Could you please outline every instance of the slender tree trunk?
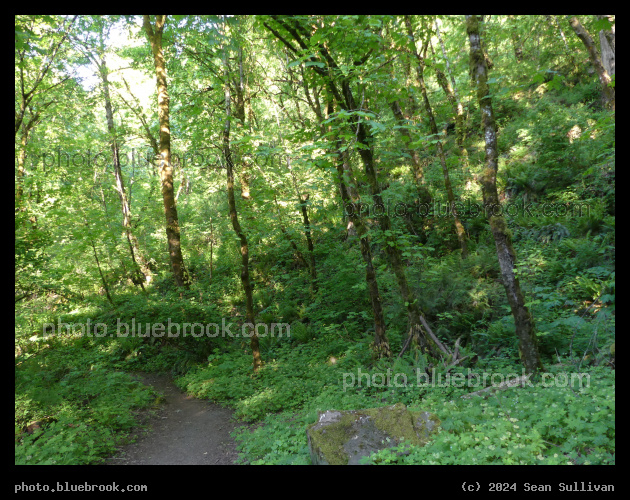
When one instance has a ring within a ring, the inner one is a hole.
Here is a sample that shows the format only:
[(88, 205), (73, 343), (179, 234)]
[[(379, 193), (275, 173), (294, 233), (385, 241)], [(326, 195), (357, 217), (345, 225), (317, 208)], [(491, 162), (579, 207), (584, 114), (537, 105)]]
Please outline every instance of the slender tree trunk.
[(282, 221), (281, 214), (276, 194), (274, 192), (274, 200), (276, 207), (276, 211), (278, 215), (278, 219), (279, 227), (281, 231), (293, 249), (296, 257), (302, 267), (307, 268), (309, 267), (309, 264), (295, 242), (291, 237), (285, 227)]
[[(377, 358), (384, 357), (391, 357), (391, 353), (385, 332), (385, 325), (382, 313), (382, 307), (374, 270), (367, 235), (367, 229), (362, 223), (360, 228), (356, 225), (362, 219), (354, 212), (351, 217), (361, 241), (361, 251), (366, 264), (366, 278), (372, 303), (372, 308), (374, 313), (375, 329), (374, 353)], [(343, 97), (328, 70), (314, 66), (315, 71), (321, 76), (328, 91), (342, 108), (352, 110), (357, 109), (347, 80), (342, 81), (343, 91)], [(271, 17), (288, 31), (303, 50), (308, 49), (306, 44), (301, 36), (309, 37), (308, 32), (294, 19), (292, 25), (276, 16)], [(297, 49), (272, 27), (265, 23), (265, 27), (269, 30), (293, 52), (297, 54)], [(325, 47), (320, 46), (320, 52), (331, 68), (338, 68)], [(365, 139), (365, 126), (359, 122), (359, 128), (364, 131), (362, 133)], [(354, 199), (355, 207), (359, 210), (359, 199)], [(359, 136), (359, 142), (366, 144)], [(347, 179), (344, 186), (349, 187)], [(340, 148), (337, 152), (342, 155)], [(339, 162), (343, 165), (343, 159)]]
[[(347, 218), (346, 233), (346, 240), (351, 237), (357, 236), (357, 232), (354, 223), (353, 219), (346, 214), (346, 207), (349, 207), (352, 202), (349, 193), (349, 186), (348, 186), (344, 176), (344, 166), (350, 167), (350, 163), (341, 158), (339, 150), (337, 156), (338, 160), (337, 165), (337, 179), (339, 187), (341, 199), (343, 204), (344, 222)], [(326, 120), (334, 111), (333, 100), (329, 96), (326, 111)], [(354, 179), (354, 176), (350, 170), (348, 177), (350, 179)], [(332, 133), (332, 126), (328, 125), (328, 131)], [(322, 135), (324, 135), (326, 131), (324, 123)]]
[(391, 108), (395, 118), (400, 127), (399, 131), (403, 137), (404, 147), (407, 153), (411, 158), (413, 170), (414, 183), (416, 187), (417, 195), (418, 207), (425, 205), (431, 204), (432, 200), (431, 194), (425, 184), (425, 178), (422, 164), (420, 160), (417, 148), (412, 148), (409, 146), (412, 140), (411, 133), (407, 126), (407, 121), (402, 112), (399, 102), (396, 100), (391, 103)]
[(291, 175), (296, 193), (298, 199), (303, 222), (305, 236), (307, 241), (307, 247), (309, 251), (309, 267), (313, 292), (317, 292), (317, 277), (314, 253), (314, 247), (311, 235), (311, 231), (307, 208), (310, 195), (307, 193), (300, 193), (296, 176), (291, 167), (290, 159), (287, 155), (287, 167)]
[[(241, 46), (238, 49), (238, 81), (236, 85), (236, 98), (234, 116), (237, 120), (236, 125), (239, 129), (245, 126), (246, 118), (246, 113), (245, 106), (247, 99), (244, 77), (243, 56), (243, 50)], [(251, 200), (250, 187), (250, 166), (243, 156), (239, 155), (239, 159), (241, 166), (240, 180), (241, 188), (241, 197), (246, 200)]]
[(213, 275), (213, 248), (215, 241), (214, 233), (213, 228), (212, 220), (210, 217), (210, 281), (212, 281)]
[[(386, 334), (386, 327), (380, 294), (373, 264), (368, 229), (362, 217), (360, 201), (360, 197), (356, 188), (356, 181), (353, 174), (347, 149), (342, 149), (343, 144), (341, 138), (335, 138), (337, 162), (336, 166), (342, 201), (344, 206), (344, 213), (347, 213), (348, 220), (347, 233), (359, 238), (361, 255), (366, 266), (366, 282), (374, 319), (374, 331), (373, 354), (376, 359), (392, 357), (389, 341)], [(334, 110), (333, 102), (330, 98), (327, 105), (327, 115), (331, 115)], [(328, 131), (332, 134), (332, 126), (328, 125)]]
[(23, 200), (24, 190), (24, 180), (26, 172), (27, 147), (31, 134), (42, 118), (41, 111), (45, 110), (52, 101), (45, 105), (36, 113), (31, 106), (27, 106), (27, 110), (29, 113), (29, 117), (28, 121), (24, 121), (26, 114), (22, 117), (20, 124), (21, 133), (20, 142), (20, 148), (18, 158), (18, 165), (16, 183), (16, 212), (24, 208), (21, 205)]
[(562, 39), (565, 50), (566, 55), (574, 69), (577, 74), (579, 69), (575, 61), (574, 53), (570, 49), (565, 35), (560, 23), (558, 19), (555, 15), (547, 15), (546, 17), (549, 22), (551, 27), (557, 31), (561, 39)]
[(102, 271), (98, 257), (95, 245), (91, 240), (90, 244), (93, 249), (94, 256), (97, 266), (103, 285), (104, 289), (106, 293), (106, 296), (111, 305), (115, 305), (113, 300), (110, 294), (109, 287)]
[(373, 352), (376, 359), (391, 357), (391, 351), (386, 332), (386, 328), (383, 310), (371, 252), (368, 230), (361, 214), (360, 198), (355, 187), (357, 182), (352, 178), (348, 150), (341, 150), (341, 140), (337, 138), (337, 170), (339, 178), (343, 180), (340, 187), (346, 192), (342, 192), (342, 199), (350, 201), (348, 215), (355, 229), (360, 240), (360, 250), (366, 266), (366, 281), (374, 318), (375, 331), (374, 335)]
[(602, 87), (603, 101), (605, 106), (615, 110), (615, 89), (609, 85), (613, 81), (603, 65), (601, 57), (593, 40), (590, 34), (582, 25), (576, 16), (569, 18), (569, 23), (578, 37), (583, 43), (587, 50), (590, 59), (598, 75)]
[(300, 196), (300, 204), (303, 220), (304, 230), (307, 241), (307, 246), (309, 251), (310, 263), (310, 268), (313, 290), (315, 293), (317, 290), (317, 277), (314, 253), (314, 247), (311, 235), (310, 223), (308, 215), (307, 206), (309, 198), (309, 193), (302, 193)]
[(26, 175), (26, 171), (25, 167), (27, 154), (27, 148), (30, 129), (26, 124), (22, 123), (21, 125), (22, 131), (20, 139), (20, 150), (18, 156), (18, 165), (16, 183), (16, 211), (19, 210), (21, 205), (24, 191), (24, 178)]
[(435, 135), (437, 139), (437, 146), (438, 154), (442, 168), (446, 191), (451, 213), (453, 217), (455, 229), (462, 253), (462, 258), (467, 258), (468, 254), (467, 236), (465, 230), (457, 212), (455, 198), (451, 184), (442, 143), (438, 136), (438, 131), (433, 112), (429, 101), (423, 74), (424, 70), (424, 61), (421, 55), (417, 51), (410, 16), (405, 16), (405, 21), (408, 35), (411, 41), (413, 53), (415, 54), (417, 61), (416, 65), (418, 82), (422, 92), (425, 108), (429, 121), (431, 133)]
[(394, 100), (390, 105), (394, 116), (398, 124), (401, 128), (399, 130), (405, 144), (404, 148), (411, 159), (413, 168), (414, 178), (414, 182), (419, 190), (421, 185), (425, 184), (424, 174), (422, 165), (420, 161), (417, 149), (409, 146), (412, 141), (411, 135), (398, 100)]
[(144, 27), (152, 49), (157, 78), (158, 100), (158, 112), (160, 128), (160, 162), (159, 169), (162, 187), (162, 192), (166, 222), (166, 229), (171, 267), (174, 275), (177, 286), (188, 288), (189, 284), (188, 274), (185, 267), (181, 250), (180, 233), (176, 204), (174, 196), (173, 173), (173, 166), (171, 160), (169, 107), (169, 97), (167, 88), (166, 67), (162, 45), (162, 37), (166, 16), (162, 15), (156, 16), (155, 31), (152, 26), (148, 15), (144, 15)]
[[(370, 185), (370, 189), (375, 209), (380, 206), (383, 210), (383, 214), (379, 218), (379, 224), (386, 238), (386, 252), (391, 267), (394, 272), (402, 299), (407, 310), (410, 334), (414, 334), (414, 341), (423, 351), (427, 350), (437, 358), (437, 350), (435, 353), (429, 336), (417, 335), (418, 332), (422, 333), (420, 320), (421, 312), (417, 300), (408, 284), (401, 252), (398, 246), (389, 216), (385, 210), (385, 205), (381, 195), (381, 189), (378, 182), (373, 154), (371, 148), (373, 138), (366, 128), (365, 124), (357, 119), (355, 122), (358, 142), (364, 145), (359, 151), (367, 178)], [(344, 95), (348, 109), (356, 109), (356, 105), (348, 83), (344, 81), (342, 85)]]
[[(36, 96), (41, 99), (43, 95), (59, 84), (45, 86), (43, 83), (46, 76), (54, 65), (61, 47), (65, 42), (68, 37), (70, 30), (78, 15), (75, 15), (71, 20), (67, 20), (58, 28), (58, 32), (63, 34), (57, 42), (53, 41), (48, 50), (45, 59), (37, 72), (33, 75), (34, 79), (29, 90), (26, 87), (24, 71), (22, 64), (19, 64), (19, 86), (20, 106), (19, 110), (15, 114), (15, 135), (16, 137), (21, 127), (26, 112), (31, 106)], [(16, 52), (19, 62), (23, 63), (24, 59), (29, 57), (26, 48)], [(43, 106), (47, 107), (51, 102)], [(68, 78), (64, 78), (61, 83)]]
[(436, 34), (440, 44), (443, 57), (445, 61), (446, 69), (451, 85), (447, 86), (442, 85), (443, 89), (447, 94), (452, 90), (455, 104), (454, 113), (455, 116), (457, 144), (460, 149), (462, 161), (462, 167), (464, 172), (469, 172), (469, 159), (468, 152), (465, 146), (466, 135), (466, 122), (464, 114), (464, 109), (461, 101), (456, 83), (447, 54), (445, 45), (439, 30), (439, 20), (436, 20)]
[(527, 373), (534, 373), (543, 368), (539, 355), (537, 341), (532, 317), (525, 303), (518, 280), (515, 275), (516, 256), (506, 222), (502, 215), (495, 215), (494, 211), (500, 208), (496, 184), (498, 165), (497, 133), (487, 79), (487, 68), (480, 41), (479, 28), (479, 19), (475, 16), (466, 16), (468, 37), (469, 35), (471, 64), (477, 84), (477, 96), (482, 118), (482, 124), (485, 140), (486, 162), (481, 178), (481, 183), (484, 205), (495, 242), (503, 282), (515, 322), (521, 360)]
[[(374, 138), (363, 121), (355, 115), (352, 121), (358, 142), (364, 146), (358, 149), (370, 187), (371, 194), (375, 207), (383, 207), (383, 213), (379, 218), (379, 224), (386, 238), (386, 252), (390, 266), (395, 274), (401, 296), (407, 310), (409, 325), (409, 334), (413, 336), (414, 344), (418, 345), (423, 352), (427, 352), (434, 357), (438, 357), (439, 353), (434, 343), (422, 329), (420, 320), (421, 314), (418, 302), (408, 284), (401, 251), (397, 244), (395, 235), (381, 195), (381, 189), (378, 181), (372, 149)], [(346, 111), (358, 109), (348, 79), (343, 79), (341, 83), (341, 93), (337, 89), (334, 81), (328, 76), (327, 84), (332, 94), (336, 96), (339, 103)], [(322, 50), (329, 63), (336, 68), (336, 64), (325, 49)]]
[(147, 262), (139, 248), (139, 245), (136, 237), (132, 230), (131, 221), (131, 211), (129, 201), (126, 193), (120, 161), (110, 93), (109, 88), (108, 75), (108, 71), (105, 60), (103, 55), (100, 62), (96, 61), (98, 65), (102, 83), (103, 93), (105, 104), (107, 126), (110, 137), (113, 166), (116, 189), (120, 199), (123, 218), (122, 222), (130, 252), (131, 258), (134, 264), (134, 272), (133, 281), (140, 285), (144, 290), (144, 282), (151, 281), (152, 275)]
[(231, 103), (231, 97), (229, 85), (228, 50), (226, 46), (224, 58), (224, 82), (226, 121), (224, 126), (223, 135), (223, 151), (227, 175), (227, 188), (230, 217), (234, 231), (239, 239), (242, 265), (241, 272), (241, 280), (246, 298), (246, 318), (252, 329), (250, 332), (250, 346), (252, 350), (253, 358), (253, 371), (257, 373), (262, 364), (259, 345), (259, 339), (254, 329), (254, 317), (252, 288), (249, 273), (249, 251), (247, 238), (238, 220), (234, 190), (234, 167), (230, 147)]
[[(439, 29), (439, 23), (436, 19), (436, 33), (440, 44), (443, 57), (445, 61), (446, 69), (450, 79), (451, 85), (441, 84), (447, 96), (452, 93), (452, 98), (448, 99), (454, 107), (454, 111), (456, 124), (457, 143), (463, 150), (463, 143), (465, 139), (465, 135), (464, 112), (462, 103), (457, 90), (455, 79), (451, 70), (450, 62), (446, 52), (446, 48)], [(438, 75), (438, 81), (441, 79)], [(466, 153), (466, 160), (467, 158), (467, 151)]]

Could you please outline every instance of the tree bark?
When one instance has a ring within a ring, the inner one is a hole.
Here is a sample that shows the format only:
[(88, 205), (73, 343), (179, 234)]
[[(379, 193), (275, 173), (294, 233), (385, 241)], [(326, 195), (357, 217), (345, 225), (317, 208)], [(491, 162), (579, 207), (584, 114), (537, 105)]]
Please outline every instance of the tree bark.
[(611, 77), (615, 74), (615, 15), (598, 15), (597, 19), (606, 19), (612, 24), (611, 29), (607, 30), (600, 30), (599, 34), (602, 60), (603, 66)]
[(157, 80), (158, 100), (158, 112), (160, 128), (160, 159), (159, 170), (162, 188), (162, 193), (166, 223), (166, 229), (171, 266), (177, 286), (188, 288), (189, 284), (188, 274), (185, 267), (181, 250), (180, 233), (173, 183), (173, 166), (171, 162), (169, 106), (169, 97), (167, 88), (166, 67), (162, 45), (162, 37), (166, 16), (162, 15), (156, 16), (155, 29), (153, 29), (149, 16), (144, 14), (144, 27), (152, 49)]
[(506, 222), (502, 215), (495, 215), (495, 210), (500, 210), (496, 181), (498, 166), (497, 132), (487, 80), (487, 67), (481, 45), (479, 30), (479, 19), (475, 16), (466, 16), (467, 30), (470, 43), (471, 65), (477, 85), (477, 97), (481, 112), (486, 154), (485, 164), (481, 179), (484, 206), (495, 242), (503, 282), (516, 326), (516, 334), (519, 339), (519, 347), (520, 357), (527, 373), (535, 373), (543, 368), (539, 354), (533, 320), (524, 300), (518, 280), (515, 275), (516, 256)]
[(590, 34), (582, 25), (576, 16), (569, 18), (569, 23), (578, 37), (583, 43), (587, 50), (591, 62), (595, 68), (602, 86), (602, 97), (605, 106), (615, 110), (615, 89), (609, 85), (613, 81), (603, 65), (601, 57), (593, 40)]
[(228, 48), (224, 47), (225, 52), (224, 59), (224, 86), (226, 121), (223, 132), (223, 152), (227, 174), (227, 187), (229, 211), (233, 228), (240, 242), (241, 264), (241, 281), (246, 299), (246, 318), (252, 329), (250, 333), (250, 345), (253, 356), (253, 372), (258, 372), (262, 364), (259, 345), (259, 340), (254, 328), (253, 293), (249, 273), (249, 253), (247, 237), (239, 223), (234, 191), (234, 167), (230, 147), (231, 103), (231, 97), (229, 85)]

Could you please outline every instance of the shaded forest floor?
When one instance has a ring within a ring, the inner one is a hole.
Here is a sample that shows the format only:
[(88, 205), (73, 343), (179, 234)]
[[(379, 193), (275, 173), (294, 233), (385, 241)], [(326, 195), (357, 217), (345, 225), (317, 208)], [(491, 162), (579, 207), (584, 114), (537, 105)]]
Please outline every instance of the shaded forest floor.
[(120, 448), (118, 454), (107, 461), (108, 465), (232, 465), (238, 456), (233, 438), (229, 434), (238, 424), (232, 421), (232, 410), (187, 395), (175, 386), (169, 374), (150, 374), (146, 373), (139, 376), (141, 382), (152, 387), (163, 396), (163, 403), (155, 416), (149, 417), (150, 433), (138, 433), (136, 442)]

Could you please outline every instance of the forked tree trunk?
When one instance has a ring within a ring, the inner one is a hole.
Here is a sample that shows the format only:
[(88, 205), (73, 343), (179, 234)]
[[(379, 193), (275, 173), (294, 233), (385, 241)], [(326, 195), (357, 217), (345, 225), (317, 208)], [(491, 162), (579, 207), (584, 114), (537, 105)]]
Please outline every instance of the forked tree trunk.
[(518, 280), (515, 275), (516, 256), (505, 219), (502, 215), (495, 215), (494, 210), (499, 211), (500, 207), (496, 184), (498, 165), (497, 133), (487, 79), (487, 68), (480, 41), (479, 28), (479, 19), (475, 16), (466, 16), (467, 28), (470, 44), (471, 67), (477, 84), (477, 96), (482, 118), (482, 127), (484, 132), (486, 157), (484, 169), (480, 179), (484, 205), (495, 242), (503, 282), (516, 326), (516, 334), (519, 339), (519, 347), (520, 357), (527, 373), (535, 373), (543, 368), (539, 355), (533, 319), (525, 304)]

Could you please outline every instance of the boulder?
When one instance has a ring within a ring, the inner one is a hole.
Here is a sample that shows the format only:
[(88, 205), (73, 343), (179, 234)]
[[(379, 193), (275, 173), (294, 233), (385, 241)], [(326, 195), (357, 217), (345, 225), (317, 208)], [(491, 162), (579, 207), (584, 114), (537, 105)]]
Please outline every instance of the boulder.
[(440, 421), (436, 416), (428, 412), (408, 410), (404, 404), (399, 403), (395, 405), (378, 408), (343, 411), (331, 410), (319, 413), (318, 421), (307, 428), (307, 434), (312, 463), (316, 465), (358, 465), (362, 457), (368, 456), (373, 452), (396, 446), (402, 442), (422, 446), (426, 444), (433, 433), (437, 431)]

